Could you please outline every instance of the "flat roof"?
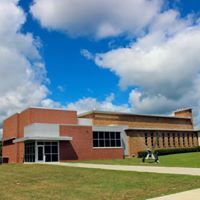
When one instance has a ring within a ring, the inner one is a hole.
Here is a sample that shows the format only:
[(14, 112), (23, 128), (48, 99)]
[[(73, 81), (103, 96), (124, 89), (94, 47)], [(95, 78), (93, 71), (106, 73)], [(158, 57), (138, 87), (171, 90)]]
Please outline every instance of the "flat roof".
[(77, 114), (77, 111), (76, 110), (72, 110), (63, 108), (52, 108), (42, 107), (38, 107), (30, 106), (32, 107), (27, 107), (24, 109), (18, 112), (15, 112), (3, 120), (4, 121), (17, 114), (20, 114), (29, 109), (38, 109), (49, 110), (64, 111), (76, 112)]
[(90, 114), (101, 114), (116, 115), (121, 115), (136, 116), (152, 117), (167, 118), (183, 119), (191, 119), (191, 117), (174, 116), (162, 115), (146, 114), (138, 114), (126, 112), (118, 112), (104, 111), (94, 110), (92, 111), (86, 112), (78, 115), (78, 117), (82, 117), (86, 116)]

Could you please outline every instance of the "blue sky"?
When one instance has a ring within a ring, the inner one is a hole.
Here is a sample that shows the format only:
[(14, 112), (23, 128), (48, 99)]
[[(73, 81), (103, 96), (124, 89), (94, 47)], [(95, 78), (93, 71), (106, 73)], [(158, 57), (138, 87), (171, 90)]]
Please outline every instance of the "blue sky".
[[(102, 100), (112, 93), (116, 94), (116, 104), (127, 103), (128, 95), (130, 90), (121, 91), (118, 86), (119, 78), (108, 70), (101, 69), (93, 62), (84, 58), (81, 54), (81, 49), (87, 49), (93, 53), (104, 52), (110, 50), (114, 47), (123, 46), (128, 44), (128, 40), (122, 37), (118, 38), (106, 38), (102, 40), (98, 40), (89, 37), (73, 38), (70, 37), (64, 33), (53, 31), (49, 31), (41, 27), (39, 23), (28, 13), (30, 4), (26, 1), (21, 0), (20, 5), (27, 11), (28, 19), (23, 28), (23, 32), (30, 32), (37, 36), (39, 36), (42, 42), (42, 54), (48, 73), (48, 77), (51, 81), (51, 83), (48, 87), (52, 93), (49, 97), (64, 104), (76, 101), (84, 97), (94, 97), (100, 100)], [(64, 89), (61, 91), (57, 88), (60, 86)]]
[(200, 1), (196, 0), (127, 0), (126, 2), (117, 0), (88, 0), (84, 1), (62, 0), (55, 1), (51, 0), (36, 0), (32, 1), (20, 0), (1, 0), (0, 5), (0, 54), (0, 78), (2, 82), (0, 89), (0, 100), (1, 104), (0, 113), (0, 121), (14, 112), (20, 111), (29, 106), (58, 107), (77, 110), (83, 112), (91, 109), (158, 114), (169, 114), (175, 109), (185, 107), (193, 107), (196, 124), (199, 124), (200, 109), (199, 78), (200, 61), (199, 57), (200, 39)]
[[(42, 55), (45, 62), (48, 73), (48, 77), (51, 81), (51, 83), (48, 87), (52, 93), (50, 96), (53, 100), (61, 102), (63, 104), (76, 101), (84, 97), (92, 97), (102, 100), (113, 92), (116, 96), (114, 103), (118, 104), (127, 103), (130, 89), (122, 90), (118, 87), (119, 78), (114, 74), (108, 70), (101, 69), (93, 62), (84, 58), (80, 53), (81, 49), (88, 49), (91, 53), (105, 52), (112, 49), (112, 47), (117, 48), (120, 46), (126, 46), (129, 42), (127, 38), (123, 37), (106, 38), (102, 40), (96, 40), (93, 38), (88, 37), (84, 38), (72, 38), (65, 34), (55, 31), (49, 31), (41, 27), (39, 23), (33, 18), (29, 12), (30, 2), (21, 0), (20, 4), (28, 16), (28, 19), (23, 28), (23, 32), (30, 32), (37, 36), (39, 36), (43, 44)], [(185, 0), (175, 2), (171, 0), (168, 5), (172, 8), (178, 8), (183, 16), (184, 16), (192, 12), (198, 12), (200, 7), (200, 2), (193, 0), (189, 2)], [(63, 88), (63, 92), (58, 89), (59, 85)]]

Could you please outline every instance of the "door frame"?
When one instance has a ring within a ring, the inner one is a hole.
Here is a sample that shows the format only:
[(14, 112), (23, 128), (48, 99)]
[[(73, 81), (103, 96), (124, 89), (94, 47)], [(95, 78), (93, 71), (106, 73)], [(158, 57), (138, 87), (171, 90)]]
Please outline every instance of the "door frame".
[[(43, 162), (41, 163), (45, 162), (45, 146), (43, 145), (36, 145), (36, 162)], [(38, 160), (38, 148), (41, 147), (43, 148), (43, 160)]]

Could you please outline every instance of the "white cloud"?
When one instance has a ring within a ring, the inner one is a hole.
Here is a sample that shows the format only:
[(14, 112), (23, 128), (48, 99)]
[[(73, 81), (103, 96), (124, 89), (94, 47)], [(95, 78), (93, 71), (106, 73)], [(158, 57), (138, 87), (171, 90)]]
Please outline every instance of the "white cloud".
[(40, 56), (39, 49), (41, 45), (39, 40), (35, 39), (31, 33), (22, 33), (21, 29), (26, 20), (26, 16), (22, 9), (18, 5), (18, 0), (1, 0), (0, 3), (0, 69), (0, 78), (1, 82), (0, 87), (0, 127), (3, 120), (10, 115), (23, 109), (30, 106), (38, 105), (42, 105), (46, 106), (47, 102), (46, 98), (49, 91), (45, 84), (49, 81), (46, 76), (46, 70), (42, 60)]
[(86, 49), (81, 49), (81, 52), (80, 50), (81, 55), (85, 57), (85, 58), (89, 60), (93, 60), (94, 58), (93, 54)]
[(91, 35), (97, 38), (103, 38), (113, 36), (117, 36), (125, 33), (137, 35), (142, 33), (147, 26), (149, 25), (156, 15), (160, 12), (163, 2), (162, 0), (128, 0), (124, 1), (120, 0), (83, 0), (85, 1), (79, 0), (34, 0), (34, 2), (30, 9), (33, 16), (40, 22), (42, 26), (50, 29), (62, 31), (67, 33), (73, 36), (86, 36)]
[(57, 87), (58, 91), (62, 93), (63, 92), (65, 91), (65, 87), (61, 85), (58, 85)]
[[(199, 26), (197, 26), (183, 31), (170, 38), (167, 38), (158, 44), (152, 42), (151, 47), (149, 44), (149, 40), (147, 46), (144, 45), (144, 42), (149, 35), (135, 43), (130, 47), (113, 50), (104, 54), (100, 54), (96, 56), (96, 64), (104, 68), (108, 68), (119, 76), (120, 76), (120, 83), (121, 87), (124, 87), (136, 85), (152, 94), (157, 94), (159, 93), (165, 96), (173, 98), (177, 98), (186, 92), (194, 83), (194, 82), (198, 77), (200, 62), (199, 52), (200, 50), (200, 30)], [(178, 90), (174, 89), (178, 87)]]
[(200, 26), (198, 23), (198, 18), (195, 22), (195, 16), (191, 16), (191, 15), (184, 19), (180, 18), (180, 14), (176, 11), (172, 10), (168, 10), (158, 16), (151, 24), (149, 28), (150, 32), (144, 36), (137, 38), (137, 41), (130, 44), (129, 46), (112, 50), (105, 53), (97, 54), (95, 60), (96, 64), (101, 67), (110, 70), (118, 76), (120, 77), (120, 83), (121, 88), (126, 88), (129, 86), (137, 86), (138, 90), (133, 90), (130, 94), (129, 101), (133, 108), (133, 112), (148, 113), (164, 113), (169, 112), (179, 107), (194, 107), (195, 120), (200, 126), (200, 112), (199, 108), (200, 102), (200, 73), (200, 59), (199, 55), (200, 49)]
[(157, 113), (162, 114), (167, 112), (165, 111), (170, 111), (175, 110), (178, 108), (176, 103), (171, 100), (166, 98), (165, 96), (159, 95), (152, 96), (150, 95), (146, 95), (141, 92), (136, 90), (132, 90), (129, 96), (129, 102), (132, 106), (132, 111), (136, 113), (143, 113), (148, 114)]
[(62, 105), (58, 102), (51, 100), (53, 99), (45, 98), (47, 99), (43, 99), (40, 104), (42, 107), (51, 108), (62, 108)]
[(121, 105), (116, 105), (113, 103), (115, 96), (114, 98), (114, 94), (112, 94), (108, 96), (102, 101), (99, 101), (95, 98), (89, 97), (87, 98), (83, 98), (73, 103), (69, 103), (67, 106), (67, 109), (76, 110), (80, 113), (81, 113), (93, 110), (108, 111), (128, 112), (130, 112), (130, 109), (128, 105), (127, 104)]
[(0, 141), (2, 139), (3, 131), (0, 127)]

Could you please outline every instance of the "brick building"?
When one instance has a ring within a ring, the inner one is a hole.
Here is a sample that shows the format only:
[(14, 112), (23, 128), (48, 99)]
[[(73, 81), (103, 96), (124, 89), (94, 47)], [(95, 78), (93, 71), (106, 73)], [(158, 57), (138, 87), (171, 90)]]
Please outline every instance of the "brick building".
[(3, 122), (3, 147), (2, 152), (4, 162), (14, 163), (33, 162), (49, 162), (82, 160), (123, 158), (125, 156), (136, 156), (138, 151), (145, 150), (146, 146), (160, 148), (168, 148), (191, 147), (198, 146), (198, 133), (194, 130), (191, 109), (187, 109), (176, 111), (173, 116), (143, 115), (124, 113), (110, 112), (92, 111), (78, 116), (76, 111), (54, 109), (32, 108), (28, 108), (22, 112), (11, 116)]

